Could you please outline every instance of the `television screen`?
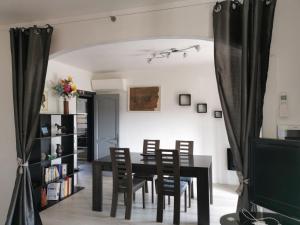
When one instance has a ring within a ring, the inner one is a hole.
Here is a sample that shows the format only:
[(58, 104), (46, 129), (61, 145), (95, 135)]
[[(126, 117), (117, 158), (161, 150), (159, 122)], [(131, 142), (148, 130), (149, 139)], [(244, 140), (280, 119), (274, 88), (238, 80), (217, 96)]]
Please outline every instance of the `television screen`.
[(256, 139), (251, 142), (250, 149), (249, 165), (250, 179), (250, 201), (265, 208), (292, 218), (300, 219), (300, 141), (282, 140)]

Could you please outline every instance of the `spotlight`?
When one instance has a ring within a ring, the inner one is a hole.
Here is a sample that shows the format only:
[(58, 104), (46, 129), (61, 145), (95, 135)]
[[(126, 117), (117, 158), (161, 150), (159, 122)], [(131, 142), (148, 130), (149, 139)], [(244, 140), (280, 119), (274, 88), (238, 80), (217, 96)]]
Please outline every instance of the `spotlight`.
[(194, 46), (197, 52), (201, 51), (200, 50), (200, 45), (196, 45)]
[(152, 60), (151, 58), (148, 58), (147, 61), (148, 64), (150, 64)]
[(113, 22), (116, 22), (117, 19), (116, 16), (110, 16), (110, 20)]
[(168, 59), (170, 57), (171, 53), (169, 51), (166, 56)]
[(185, 58), (187, 57), (187, 53), (185, 51), (183, 54), (184, 59)]

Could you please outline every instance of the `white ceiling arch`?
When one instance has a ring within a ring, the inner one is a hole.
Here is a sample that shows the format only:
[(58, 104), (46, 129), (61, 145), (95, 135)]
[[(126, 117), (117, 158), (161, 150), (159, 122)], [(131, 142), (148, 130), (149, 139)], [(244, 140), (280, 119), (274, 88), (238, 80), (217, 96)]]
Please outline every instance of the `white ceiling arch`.
[[(209, 41), (193, 39), (152, 39), (150, 40), (145, 40), (122, 42), (105, 44), (93, 46), (65, 53), (52, 58), (52, 60), (83, 69), (95, 73), (100, 73), (115, 72), (135, 70), (156, 69), (175, 67), (194, 66), (198, 66), (206, 62), (213, 62), (213, 42)], [(195, 45), (200, 45), (200, 51), (198, 52), (193, 49), (189, 50), (186, 58), (184, 58), (182, 53), (174, 53), (169, 58), (155, 59), (149, 64), (147, 60), (151, 55), (152, 53), (163, 50), (173, 48), (177, 48), (179, 49), (189, 47)]]

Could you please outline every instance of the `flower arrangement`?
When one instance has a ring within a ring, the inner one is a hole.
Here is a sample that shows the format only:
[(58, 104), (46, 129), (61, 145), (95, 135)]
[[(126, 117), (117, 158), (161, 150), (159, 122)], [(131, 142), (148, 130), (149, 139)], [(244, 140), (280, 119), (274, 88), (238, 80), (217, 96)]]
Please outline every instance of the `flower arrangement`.
[(73, 78), (70, 76), (68, 76), (67, 79), (63, 79), (61, 80), (55, 85), (53, 87), (54, 92), (59, 96), (64, 98), (65, 99), (73, 97), (78, 96), (77, 87), (75, 83), (73, 82)]

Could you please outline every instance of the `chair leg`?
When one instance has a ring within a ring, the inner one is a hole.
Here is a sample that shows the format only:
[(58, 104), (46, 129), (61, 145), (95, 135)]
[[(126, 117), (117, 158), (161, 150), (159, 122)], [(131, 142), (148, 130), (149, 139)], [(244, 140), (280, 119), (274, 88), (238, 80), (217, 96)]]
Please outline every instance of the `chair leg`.
[(130, 220), (131, 216), (132, 204), (132, 191), (128, 191), (127, 194), (127, 196), (126, 201), (127, 199), (125, 214), (125, 218), (126, 220)]
[(180, 192), (179, 195), (176, 195), (175, 193), (174, 198), (174, 205), (173, 224), (175, 224), (179, 225), (180, 223)]
[(145, 193), (148, 193), (148, 182), (146, 180), (145, 187)]
[(152, 191), (151, 195), (153, 196), (151, 196), (152, 198), (152, 203), (154, 203), (154, 180), (153, 178), (151, 183), (152, 187), (151, 193)]
[(187, 191), (185, 190), (184, 202), (185, 212), (187, 212)]
[(191, 181), (191, 198), (194, 199), (194, 191), (193, 178)]
[(133, 202), (135, 202), (135, 197), (136, 197), (135, 193), (133, 193)]
[(170, 205), (170, 196), (168, 196), (168, 205)]
[(127, 201), (126, 192), (124, 192), (124, 204), (126, 207)]
[(192, 188), (192, 184), (193, 186), (192, 182), (189, 182), (188, 184), (189, 198), (189, 208), (191, 208), (191, 202)]
[(112, 203), (111, 207), (111, 211), (110, 215), (111, 217), (115, 217), (116, 215), (117, 208), (118, 198), (118, 193), (116, 189), (113, 189)]
[[(143, 205), (143, 209), (145, 209), (145, 186), (143, 186), (142, 189), (142, 197)], [(135, 193), (134, 194), (135, 196)]]
[(158, 194), (157, 197), (157, 215), (156, 222), (162, 222), (163, 220), (163, 208), (164, 196), (162, 194)]
[(163, 196), (163, 209), (165, 209), (165, 196)]

